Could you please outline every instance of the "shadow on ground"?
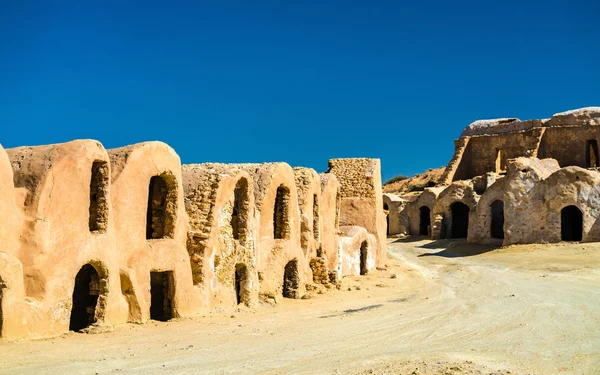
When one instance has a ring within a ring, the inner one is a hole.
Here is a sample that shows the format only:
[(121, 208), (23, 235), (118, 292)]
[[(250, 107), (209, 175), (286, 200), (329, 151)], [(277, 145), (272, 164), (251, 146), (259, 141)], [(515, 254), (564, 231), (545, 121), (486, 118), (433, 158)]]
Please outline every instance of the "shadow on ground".
[(477, 244), (468, 244), (465, 240), (456, 239), (452, 240), (435, 240), (420, 247), (427, 249), (444, 249), (435, 253), (425, 253), (418, 255), (421, 257), (435, 256), (449, 258), (465, 257), (474, 256), (493, 251), (501, 248), (501, 244), (496, 245), (496, 244), (485, 245)]

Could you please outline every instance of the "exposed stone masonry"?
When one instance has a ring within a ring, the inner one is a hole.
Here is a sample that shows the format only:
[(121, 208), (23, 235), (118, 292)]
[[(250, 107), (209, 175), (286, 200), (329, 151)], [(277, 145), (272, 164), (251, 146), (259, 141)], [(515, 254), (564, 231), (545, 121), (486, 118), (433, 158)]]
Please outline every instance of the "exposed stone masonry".
[(90, 188), (90, 204), (89, 211), (90, 215), (89, 222), (90, 231), (96, 231), (101, 233), (106, 231), (108, 223), (108, 214), (109, 200), (108, 191), (110, 178), (109, 173), (109, 167), (107, 162), (103, 161), (95, 161), (92, 166)]

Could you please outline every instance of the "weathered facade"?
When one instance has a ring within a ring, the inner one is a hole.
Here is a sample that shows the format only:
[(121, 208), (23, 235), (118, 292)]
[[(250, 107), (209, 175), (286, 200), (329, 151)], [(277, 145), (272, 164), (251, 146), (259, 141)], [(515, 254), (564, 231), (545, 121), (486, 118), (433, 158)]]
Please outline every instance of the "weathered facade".
[(372, 257), (375, 265), (384, 265), (386, 257), (386, 218), (383, 209), (382, 185), (379, 159), (353, 158), (346, 159), (333, 159), (329, 161), (329, 173), (335, 174), (340, 184), (340, 206), (341, 213), (340, 226), (357, 226), (365, 228), (368, 232), (374, 236), (374, 242), (370, 248), (374, 253)]
[[(98, 141), (80, 140), (56, 145), (0, 149), (0, 332), (0, 337), (9, 339), (53, 336), (68, 331), (95, 331), (111, 325), (128, 322), (163, 321), (209, 311), (235, 309), (242, 305), (251, 306), (261, 299), (276, 301), (278, 297), (300, 298), (307, 292), (305, 285), (311, 283), (339, 286), (339, 278), (348, 274), (364, 274), (385, 256), (385, 242), (380, 241), (375, 223), (383, 217), (383, 211), (375, 193), (380, 182), (378, 161), (359, 159), (366, 166), (352, 174), (354, 181), (369, 180), (361, 192), (349, 190), (347, 175), (343, 172), (318, 175), (313, 169), (291, 167), (284, 163), (248, 164), (203, 164), (181, 165), (179, 157), (173, 149), (161, 142), (148, 142), (106, 151)], [(339, 222), (357, 217), (352, 208), (342, 204), (340, 179), (346, 183), (345, 199), (369, 209), (361, 215), (374, 215), (363, 220), (350, 230), (341, 230)]]
[[(480, 120), (469, 125), (456, 142), (456, 151), (446, 170), (441, 186), (427, 189), (399, 214), (408, 218), (412, 235), (427, 235), (434, 239), (447, 238), (467, 238), (468, 242), (495, 244), (537, 243), (567, 241), (600, 241), (600, 226), (598, 219), (600, 212), (600, 156), (596, 142), (600, 136), (600, 108), (592, 107), (556, 114), (551, 119), (522, 121), (515, 119)], [(430, 225), (430, 231), (425, 230), (426, 224)]]

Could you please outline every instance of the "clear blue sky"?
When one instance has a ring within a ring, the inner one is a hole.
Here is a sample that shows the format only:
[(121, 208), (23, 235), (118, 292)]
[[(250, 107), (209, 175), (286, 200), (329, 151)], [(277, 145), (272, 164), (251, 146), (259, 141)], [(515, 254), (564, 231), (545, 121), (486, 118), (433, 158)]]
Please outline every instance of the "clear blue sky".
[(213, 161), (224, 162), (284, 161), (324, 171), (331, 157), (381, 157), (384, 180), (398, 173), (411, 174), (447, 164), (453, 153), (453, 143), (463, 128), (475, 119), (500, 117), (543, 118), (564, 110), (600, 104), (600, 3), (596, 1), (407, 1), (238, 1), (184, 2), (86, 1), (68, 2), (52, 1), (0, 0), (0, 142), (5, 147), (54, 143), (80, 138), (98, 139), (108, 148), (149, 140), (161, 140), (173, 146), (185, 163)]

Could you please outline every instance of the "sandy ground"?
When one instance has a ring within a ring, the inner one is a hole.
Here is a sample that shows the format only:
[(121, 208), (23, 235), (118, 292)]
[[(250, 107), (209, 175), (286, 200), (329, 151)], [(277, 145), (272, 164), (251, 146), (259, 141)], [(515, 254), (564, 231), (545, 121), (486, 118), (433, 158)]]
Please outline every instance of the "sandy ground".
[(27, 342), (0, 343), (0, 374), (338, 374), (396, 374), (419, 375), (500, 374), (600, 374), (600, 244), (513, 246), (501, 249), (467, 245), (462, 242), (389, 240), (388, 271), (374, 271), (371, 275), (344, 279), (342, 290), (318, 294), (307, 300), (282, 300), (274, 307), (262, 305), (251, 311), (222, 312), (164, 323), (154, 322), (144, 325), (122, 325), (110, 332), (98, 334), (67, 334), (58, 338)]

